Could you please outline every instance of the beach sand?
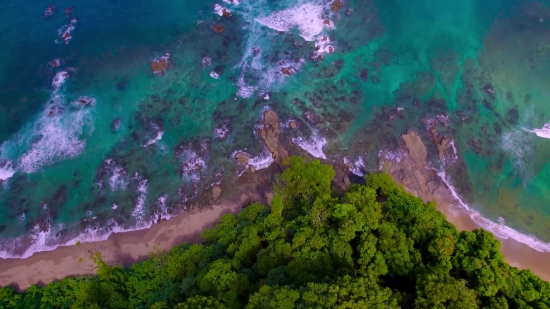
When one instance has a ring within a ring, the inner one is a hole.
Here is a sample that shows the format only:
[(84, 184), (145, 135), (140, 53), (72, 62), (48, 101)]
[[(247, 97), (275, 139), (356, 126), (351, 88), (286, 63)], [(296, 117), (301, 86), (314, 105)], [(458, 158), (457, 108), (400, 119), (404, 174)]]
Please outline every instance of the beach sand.
[[(50, 252), (39, 252), (26, 259), (10, 259), (0, 260), (0, 286), (10, 285), (22, 290), (33, 284), (44, 284), (73, 275), (89, 274), (95, 272), (94, 265), (89, 258), (91, 252), (96, 249), (102, 253), (105, 261), (110, 264), (121, 264), (128, 267), (134, 262), (147, 258), (148, 253), (158, 250), (167, 250), (183, 242), (201, 243), (200, 233), (205, 229), (214, 226), (222, 215), (229, 213), (237, 213), (242, 207), (237, 203), (229, 201), (223, 201), (209, 208), (184, 214), (153, 226), (149, 229), (116, 234), (112, 234), (107, 240), (66, 247), (60, 247)], [(536, 251), (526, 245), (510, 239), (501, 239), (502, 249), (508, 263), (519, 268), (528, 268), (545, 280), (550, 280), (550, 266), (547, 262), (550, 258), (550, 253)], [(438, 207), (446, 216), (448, 220), (460, 230), (472, 230), (478, 228), (474, 221), (463, 211), (450, 204), (443, 204)]]
[(236, 203), (229, 201), (220, 201), (218, 205), (208, 208), (189, 212), (152, 226), (151, 228), (143, 230), (112, 234), (107, 240), (80, 244), (73, 246), (62, 246), (52, 251), (36, 253), (27, 259), (8, 259), (0, 260), (0, 287), (11, 284), (18, 289), (24, 289), (34, 284), (46, 284), (68, 276), (95, 273), (94, 264), (89, 257), (91, 252), (96, 250), (101, 252), (105, 261), (110, 264), (121, 264), (128, 267), (133, 263), (147, 258), (148, 253), (158, 250), (167, 250), (183, 242), (200, 243), (202, 231), (215, 225), (224, 214), (231, 213), (237, 213), (241, 208)]

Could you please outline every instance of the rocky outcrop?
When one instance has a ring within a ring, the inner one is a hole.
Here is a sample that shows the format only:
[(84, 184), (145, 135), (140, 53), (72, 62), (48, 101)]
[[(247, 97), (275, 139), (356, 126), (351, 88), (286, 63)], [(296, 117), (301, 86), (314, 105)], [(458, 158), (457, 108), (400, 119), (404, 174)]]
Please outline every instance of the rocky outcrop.
[(249, 159), (250, 159), (249, 155), (246, 154), (241, 152), (239, 152), (235, 154), (235, 158), (238, 162), (240, 164), (244, 166), (247, 166), (248, 164)]
[(436, 148), (439, 160), (446, 161), (450, 158), (454, 158), (454, 150), (452, 145), (452, 141), (439, 132), (437, 126), (444, 127), (448, 126), (449, 122), (449, 117), (445, 115), (437, 115), (437, 116), (430, 118), (423, 119), (422, 121), (428, 128), (427, 132), (432, 142)]
[(428, 131), (429, 135), (437, 150), (439, 159), (444, 160), (447, 154), (447, 153), (451, 146), (450, 141), (444, 136), (440, 134), (435, 126), (431, 126)]
[(402, 135), (402, 138), (405, 144), (409, 157), (413, 159), (417, 164), (421, 165), (425, 164), (427, 156), (427, 152), (426, 148), (419, 135), (413, 130), (409, 130), (406, 134)]
[(225, 28), (221, 25), (218, 24), (211, 26), (211, 29), (215, 32), (220, 34), (225, 32)]
[(395, 151), (380, 151), (379, 158), (382, 170), (390, 174), (399, 184), (403, 185), (405, 189), (426, 201), (434, 201), (441, 205), (449, 205), (454, 201), (451, 192), (433, 168), (427, 164), (426, 160), (427, 154), (426, 147), (421, 138), (415, 131), (411, 130), (401, 136), (405, 148)]
[(276, 112), (272, 110), (268, 110), (263, 114), (263, 118), (259, 128), (257, 128), (257, 133), (261, 138), (264, 144), (270, 152), (275, 162), (279, 165), (281, 165), (283, 159), (288, 157), (288, 151), (279, 144), (279, 137), (281, 132), (280, 127), (279, 118)]

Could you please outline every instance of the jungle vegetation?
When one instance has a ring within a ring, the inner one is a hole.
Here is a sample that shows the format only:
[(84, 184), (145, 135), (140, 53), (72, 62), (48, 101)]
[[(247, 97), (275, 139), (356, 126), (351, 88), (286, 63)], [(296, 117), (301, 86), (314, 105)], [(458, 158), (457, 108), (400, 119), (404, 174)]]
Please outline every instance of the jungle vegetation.
[(203, 232), (204, 244), (182, 244), (165, 253), (152, 253), (150, 258), (126, 268), (105, 264), (99, 252), (92, 256), (97, 265), (97, 275), (71, 277), (43, 286), (31, 286), (21, 294), (11, 287), (0, 288), (0, 308), (149, 308), (158, 309), (239, 308), (256, 309), (279, 308), (462, 308), (550, 308), (550, 284), (536, 276), (529, 270), (520, 270), (507, 264), (500, 252), (500, 245), (493, 235), (484, 230), (460, 232), (437, 210), (434, 203), (426, 203), (399, 187), (388, 174), (373, 173), (366, 176), (364, 185), (353, 185), (344, 193), (337, 193), (330, 184), (335, 176), (333, 168), (316, 160), (309, 162), (299, 157), (291, 157), (284, 163), (289, 166), (276, 179), (271, 207), (256, 203), (249, 205), (236, 216), (232, 214), (225, 215), (215, 227)]

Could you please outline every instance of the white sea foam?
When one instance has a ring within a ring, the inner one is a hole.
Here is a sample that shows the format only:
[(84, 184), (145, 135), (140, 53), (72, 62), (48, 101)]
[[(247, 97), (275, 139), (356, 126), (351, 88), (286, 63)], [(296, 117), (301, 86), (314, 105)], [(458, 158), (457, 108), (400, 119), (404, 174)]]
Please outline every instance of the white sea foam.
[(354, 174), (363, 178), (364, 174), (362, 171), (365, 167), (365, 164), (362, 156), (358, 156), (355, 161), (351, 161), (349, 158), (345, 157), (344, 156), (343, 161), (344, 165), (348, 166), (349, 170)]
[(4, 181), (12, 177), (15, 172), (14, 167), (13, 169), (13, 164), (11, 161), (7, 161), (4, 163), (0, 163), (0, 181)]
[(75, 28), (74, 24), (76, 23), (76, 19), (72, 19), (70, 24), (62, 26), (61, 28), (57, 30), (57, 32), (60, 38), (54, 41), (57, 43), (61, 43), (68, 44), (69, 42), (72, 38), (72, 32)]
[(229, 120), (224, 120), (224, 122), (219, 126), (213, 129), (213, 131), (217, 138), (224, 140), (228, 138), (230, 134), (230, 131), (228, 125), (230, 124)]
[(125, 190), (129, 182), (128, 176), (126, 172), (122, 167), (118, 165), (113, 168), (109, 180), (109, 185), (112, 191), (123, 190)]
[(541, 129), (536, 128), (532, 130), (527, 130), (527, 131), (535, 133), (538, 136), (544, 138), (550, 139), (550, 123), (546, 123)]
[(157, 209), (155, 212), (155, 220), (160, 215), (161, 220), (162, 219), (167, 220), (171, 218), (171, 216), (168, 212), (168, 208), (166, 204), (167, 195), (163, 195), (158, 198), (156, 205)]
[(395, 150), (396, 151), (391, 151), (387, 149), (384, 149), (379, 151), (378, 155), (379, 161), (379, 168), (381, 171), (384, 167), (384, 162), (386, 161), (399, 162), (397, 163), (402, 162), (400, 161), (408, 155), (401, 149)]
[[(36, 252), (47, 251), (53, 250), (59, 246), (59, 238), (55, 235), (59, 232), (63, 230), (64, 226), (61, 224), (54, 226), (48, 226), (47, 232), (42, 230), (39, 224), (36, 224), (26, 235), (22, 236), (5, 239), (0, 242), (1, 247), (0, 252), (0, 258), (27, 258)], [(29, 243), (28, 247), (25, 246)]]
[(84, 133), (91, 134), (93, 131), (93, 122), (92, 109), (83, 109), (72, 111), (63, 108), (64, 104), (64, 99), (60, 96), (55, 96), (39, 118), (34, 123), (30, 124), (17, 134), (13, 138), (2, 145), (2, 152), (16, 149), (15, 152), (24, 152), (19, 158), (15, 169), (30, 173), (34, 172), (45, 166), (64, 159), (73, 158), (82, 153), (86, 145), (86, 140), (82, 137)]
[(326, 139), (321, 136), (317, 130), (312, 130), (311, 136), (307, 139), (300, 137), (292, 138), (292, 141), (303, 149), (305, 150), (313, 156), (317, 158), (326, 159), (326, 155), (324, 154), (323, 149), (328, 143)]
[(442, 170), (437, 173), (449, 188), (453, 196), (459, 204), (468, 214), (473, 221), (479, 226), (489, 231), (499, 238), (504, 239), (512, 239), (525, 244), (538, 251), (550, 252), (550, 244), (542, 242), (532, 235), (523, 234), (503, 224), (504, 220), (498, 220), (503, 223), (496, 223), (482, 216), (479, 212), (472, 209), (464, 202), (456, 191), (451, 182), (443, 170)]
[(238, 176), (240, 176), (251, 167), (253, 167), (255, 171), (267, 168), (274, 162), (273, 156), (272, 155), (267, 148), (264, 147), (264, 149), (262, 153), (256, 156), (253, 156), (249, 153), (243, 150), (239, 150), (235, 151), (231, 154), (231, 158), (235, 158), (235, 155), (239, 153), (245, 154), (249, 158), (248, 163), (245, 167), (245, 169), (237, 173)]
[(265, 150), (259, 155), (254, 157), (251, 156), (248, 162), (249, 165), (254, 167), (255, 170), (260, 170), (269, 167), (274, 161), (272, 154), (267, 149), (263, 149)]
[(59, 91), (60, 87), (64, 84), (66, 80), (69, 76), (69, 73), (65, 71), (60, 71), (62, 72), (58, 72), (54, 77), (52, 81), (52, 87), (54, 92), (55, 92)]
[[(265, 27), (278, 31), (289, 31), (293, 29), (297, 29), (301, 37), (307, 41), (317, 42), (319, 50), (313, 51), (317, 54), (334, 51), (334, 46), (323, 30), (335, 27), (331, 20), (323, 18), (324, 10), (328, 8), (328, 4), (321, 1), (311, 1), (307, 3), (300, 3), (292, 7), (273, 12), (265, 12), (265, 5), (256, 3), (245, 3), (247, 9), (239, 10), (240, 16), (249, 22), (246, 28), (248, 33), (242, 59), (236, 66), (241, 66), (241, 77), (238, 82), (239, 89), (237, 95), (248, 99), (258, 89), (265, 91), (276, 91), (289, 75), (296, 73), (301, 65), (305, 63), (304, 59), (297, 60), (291, 56), (277, 59), (276, 64), (272, 64), (274, 61), (273, 56), (280, 51), (271, 41), (276, 33), (269, 30), (266, 34)], [(265, 56), (272, 57), (261, 57), (260, 53)], [(243, 78), (246, 69), (246, 78)]]
[(322, 35), (317, 38), (315, 45), (317, 49), (316, 51), (318, 54), (321, 53), (330, 53), (334, 52), (335, 48), (331, 43), (331, 41), (328, 35)]
[(322, 17), (323, 11), (323, 6), (311, 3), (305, 3), (298, 7), (290, 8), (275, 12), (267, 16), (255, 19), (257, 22), (277, 31), (288, 31), (296, 27), (299, 31), (301, 36), (307, 41), (315, 41), (317, 35), (318, 35), (324, 30), (324, 22)]
[(239, 1), (237, 0), (224, 0), (222, 1), (228, 4), (237, 5), (239, 5)]
[(186, 177), (196, 181), (200, 180), (200, 172), (206, 168), (206, 163), (204, 159), (199, 156), (195, 151), (191, 150), (184, 150), (180, 156), (183, 163), (180, 169), (183, 177)]
[(247, 98), (251, 97), (254, 93), (256, 91), (257, 87), (248, 85), (246, 83), (243, 76), (242, 75), (239, 79), (238, 84), (239, 89), (238, 90), (237, 95), (243, 98)]
[(156, 132), (158, 133), (157, 134), (154, 139), (149, 139), (143, 146), (143, 147), (147, 147), (151, 145), (156, 143), (156, 142), (161, 140), (163, 136), (164, 132), (165, 131), (160, 130)]
[(223, 7), (218, 4), (215, 4), (214, 9), (215, 14), (220, 15), (218, 16), (223, 16), (224, 14), (223, 10), (225, 10), (229, 13), (231, 12), (226, 8)]
[(136, 219), (136, 228), (146, 228), (150, 226), (150, 222), (145, 221), (145, 203), (147, 198), (148, 188), (148, 179), (144, 179), (139, 181), (137, 190), (138, 196), (136, 202), (135, 208), (132, 212), (132, 216)]
[(508, 152), (514, 161), (515, 164), (519, 171), (520, 170), (525, 181), (531, 178), (531, 172), (529, 169), (529, 165), (528, 163), (534, 153), (530, 145), (530, 137), (531, 136), (520, 130), (513, 130), (502, 133), (502, 149)]
[(218, 79), (219, 77), (219, 76), (215, 71), (211, 71), (213, 72), (210, 72), (209, 76), (210, 74), (210, 78), (211, 77), (215, 79)]

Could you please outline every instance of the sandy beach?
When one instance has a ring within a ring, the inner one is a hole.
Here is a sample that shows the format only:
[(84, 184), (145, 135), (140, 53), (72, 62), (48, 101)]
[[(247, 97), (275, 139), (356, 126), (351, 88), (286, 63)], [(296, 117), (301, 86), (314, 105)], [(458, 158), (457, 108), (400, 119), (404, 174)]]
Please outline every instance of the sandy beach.
[[(68, 276), (94, 273), (94, 266), (89, 257), (91, 251), (97, 250), (102, 253), (106, 262), (110, 264), (120, 264), (128, 266), (137, 261), (145, 259), (149, 253), (155, 250), (167, 250), (183, 242), (201, 243), (200, 233), (205, 229), (214, 226), (222, 215), (229, 213), (236, 213), (242, 208), (239, 203), (224, 200), (212, 207), (183, 214), (179, 216), (153, 226), (149, 229), (116, 234), (112, 234), (107, 240), (66, 247), (60, 247), (53, 251), (37, 253), (26, 259), (10, 259), (0, 260), (0, 286), (12, 285), (22, 290), (34, 284), (45, 284)], [(539, 252), (523, 244), (511, 239), (501, 239), (502, 249), (508, 263), (519, 268), (528, 268), (545, 280), (550, 280), (550, 266), (547, 262), (550, 258), (550, 252)], [(474, 221), (462, 210), (451, 204), (440, 203), (439, 210), (460, 230), (472, 230), (478, 228)]]
[(134, 262), (145, 259), (149, 253), (155, 250), (167, 250), (183, 242), (201, 243), (200, 233), (205, 229), (214, 226), (224, 214), (238, 212), (240, 206), (230, 201), (221, 201), (217, 205), (210, 208), (189, 212), (152, 226), (148, 229), (116, 234), (112, 234), (107, 240), (82, 244), (74, 246), (62, 246), (52, 251), (36, 253), (27, 259), (8, 259), (0, 260), (0, 287), (11, 284), (20, 289), (24, 289), (34, 284), (45, 284), (68, 276), (94, 273), (94, 265), (89, 258), (91, 251), (96, 250), (101, 252), (106, 262), (110, 264), (120, 264), (127, 266)]

